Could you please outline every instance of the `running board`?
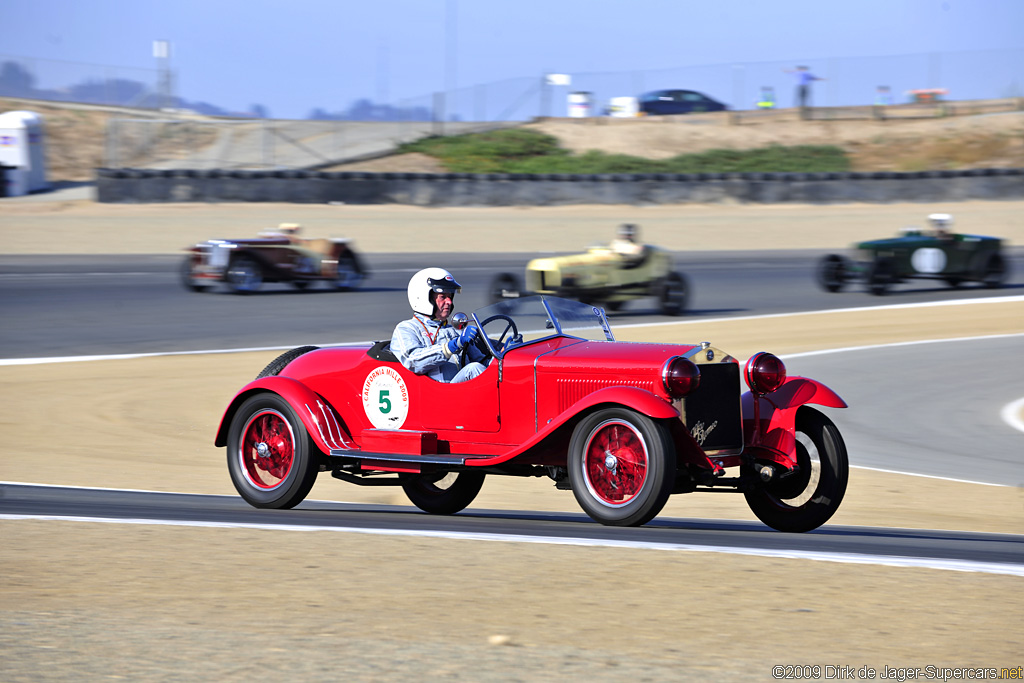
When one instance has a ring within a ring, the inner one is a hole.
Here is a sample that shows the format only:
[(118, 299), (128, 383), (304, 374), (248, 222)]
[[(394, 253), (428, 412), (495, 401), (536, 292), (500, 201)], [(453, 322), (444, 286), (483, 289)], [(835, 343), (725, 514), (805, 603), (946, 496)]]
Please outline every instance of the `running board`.
[(343, 457), (386, 462), (416, 463), (450, 465), (464, 465), (468, 458), (480, 459), (487, 456), (441, 455), (412, 454), (376, 453), (355, 450), (339, 449), (331, 449), (330, 456), (335, 457)]

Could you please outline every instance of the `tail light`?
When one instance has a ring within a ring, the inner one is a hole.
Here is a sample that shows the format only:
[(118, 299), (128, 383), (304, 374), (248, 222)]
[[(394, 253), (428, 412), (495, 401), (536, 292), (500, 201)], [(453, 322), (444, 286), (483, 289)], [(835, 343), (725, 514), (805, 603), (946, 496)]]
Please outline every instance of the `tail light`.
[(700, 382), (700, 371), (697, 365), (688, 359), (678, 356), (669, 359), (662, 368), (662, 376), (664, 387), (669, 396), (673, 398), (682, 398), (696, 390)]
[(745, 366), (745, 379), (752, 392), (759, 395), (769, 393), (779, 388), (786, 381), (786, 368), (781, 359), (771, 353), (759, 352), (750, 357)]

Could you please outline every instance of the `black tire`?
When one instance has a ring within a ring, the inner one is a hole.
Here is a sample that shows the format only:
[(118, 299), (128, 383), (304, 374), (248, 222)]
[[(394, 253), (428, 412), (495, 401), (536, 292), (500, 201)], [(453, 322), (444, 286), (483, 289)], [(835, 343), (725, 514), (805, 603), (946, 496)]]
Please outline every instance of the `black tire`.
[(842, 256), (831, 254), (822, 258), (817, 269), (817, 280), (820, 286), (827, 291), (833, 293), (841, 291), (846, 282), (848, 269), (845, 260)]
[(988, 288), (993, 289), (1002, 287), (1006, 279), (1008, 272), (1006, 261), (999, 253), (993, 253), (988, 255), (981, 270), (980, 279), (983, 285)]
[(661, 311), (664, 315), (675, 316), (680, 315), (686, 308), (689, 296), (689, 288), (687, 280), (682, 274), (673, 271), (667, 274), (659, 287), (658, 294), (658, 299)]
[(257, 291), (263, 283), (263, 270), (259, 263), (250, 257), (242, 255), (235, 258), (229, 264), (225, 279), (232, 291), (238, 294), (247, 294)]
[(251, 505), (258, 508), (287, 509), (299, 504), (308, 494), (314, 484), (319, 468), (320, 454), (308, 435), (304, 426), (287, 401), (274, 393), (259, 393), (245, 400), (232, 418), (227, 441), (227, 463), (232, 482), (240, 495)]
[(894, 270), (891, 260), (884, 258), (876, 258), (869, 267), (868, 278), (868, 287), (871, 294), (878, 296), (882, 296), (887, 292), (893, 281)]
[(832, 517), (841, 504), (847, 487), (849, 468), (847, 451), (839, 431), (829, 418), (813, 408), (804, 406), (798, 409), (796, 420), (797, 456), (800, 469), (788, 477), (770, 482), (763, 487), (745, 493), (746, 500), (751, 510), (763, 523), (778, 531), (799, 533), (809, 531), (819, 527)]
[(497, 303), (506, 299), (505, 293), (519, 295), (521, 289), (519, 281), (517, 277), (510, 273), (498, 273), (492, 280), (489, 289), (489, 296), (488, 303), (491, 304)]
[(318, 350), (318, 346), (302, 346), (290, 350), (282, 354), (276, 358), (263, 369), (255, 378), (258, 379), (269, 376), (276, 376), (289, 364), (295, 359), (311, 351)]
[(648, 417), (629, 409), (616, 407), (598, 410), (581, 421), (574, 430), (568, 453), (568, 471), (571, 487), (579, 505), (590, 517), (604, 525), (619, 526), (640, 526), (651, 520), (662, 510), (670, 495), (675, 481), (676, 459), (672, 440), (667, 427)]
[(472, 503), (482, 487), (485, 477), (484, 472), (465, 471), (457, 473), (453, 472), (446, 473), (414, 475), (403, 481), (402, 486), (407, 496), (415, 506), (428, 513), (442, 515), (449, 515), (457, 513)]
[(210, 286), (207, 282), (196, 277), (194, 269), (195, 260), (194, 256), (188, 255), (182, 262), (179, 272), (183, 286), (187, 289), (194, 292), (203, 292)]
[(335, 288), (340, 291), (351, 291), (358, 288), (361, 284), (364, 278), (363, 272), (354, 254), (350, 253), (346, 253), (339, 256), (338, 260), (337, 271), (334, 281)]

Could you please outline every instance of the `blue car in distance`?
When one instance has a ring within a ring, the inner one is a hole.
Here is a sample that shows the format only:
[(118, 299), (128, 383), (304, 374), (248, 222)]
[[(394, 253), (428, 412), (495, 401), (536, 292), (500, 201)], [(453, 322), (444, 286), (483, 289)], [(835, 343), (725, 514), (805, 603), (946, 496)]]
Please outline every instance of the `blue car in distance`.
[(638, 97), (638, 109), (644, 115), (668, 115), (722, 111), (727, 110), (728, 106), (697, 91), (673, 89), (651, 91)]

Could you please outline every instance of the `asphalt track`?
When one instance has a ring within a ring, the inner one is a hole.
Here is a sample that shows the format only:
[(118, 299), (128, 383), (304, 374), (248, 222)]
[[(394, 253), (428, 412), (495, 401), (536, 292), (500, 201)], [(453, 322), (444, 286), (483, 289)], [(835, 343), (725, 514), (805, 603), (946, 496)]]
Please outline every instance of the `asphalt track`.
[[(430, 263), (450, 267), (465, 287), (458, 309), (471, 310), (483, 304), (487, 284), (496, 271), (520, 272), (529, 254), (448, 255), (371, 255), (366, 258), (374, 272), (362, 290), (346, 294), (320, 289), (300, 293), (285, 285), (270, 285), (258, 295), (238, 296), (221, 291), (199, 294), (185, 291), (177, 280), (178, 257), (0, 257), (0, 313), (10, 324), (0, 336), (0, 358), (279, 347), (388, 338), (395, 321), (408, 316), (404, 289), (410, 273)], [(253, 510), (238, 498), (5, 485), (0, 486), (0, 514), (87, 519), (121, 519), (234, 526), (328, 527), (365, 533), (475, 534), (497, 539), (521, 538), (529, 542), (629, 543), (660, 547), (788, 554), (844, 561), (877, 561), (961, 569), (1024, 573), (1024, 544), (1018, 536), (829, 526), (806, 535), (777, 534), (757, 523), (658, 519), (642, 529), (608, 529), (581, 515), (475, 510), (440, 519), (408, 508), (308, 501), (293, 511)], [(1017, 398), (1024, 381), (1024, 366), (1002, 360), (1020, 356), (1021, 336), (793, 356), (787, 360), (791, 372), (842, 385), (844, 398), (859, 408), (832, 416), (840, 423), (854, 465), (1009, 485), (1024, 484), (1021, 435), (998, 418), (1001, 406)], [(688, 276), (692, 290), (688, 318), (715, 318), (1019, 294), (1024, 290), (1024, 254), (1014, 254), (1009, 286), (998, 291), (969, 286), (956, 290), (920, 280), (904, 284), (884, 298), (870, 296), (858, 285), (841, 294), (825, 294), (812, 281), (816, 252), (677, 254), (678, 268)], [(650, 301), (636, 301), (611, 319), (614, 325), (665, 320)]]
[[(269, 348), (342, 343), (390, 338), (395, 323), (410, 314), (405, 292), (410, 275), (424, 266), (440, 265), (452, 271), (465, 289), (455, 302), (457, 310), (470, 311), (484, 305), (488, 285), (495, 272), (522, 273), (526, 262), (538, 254), (367, 254), (371, 275), (358, 292), (337, 292), (321, 285), (301, 292), (286, 284), (267, 284), (258, 294), (237, 296), (222, 288), (202, 293), (186, 291), (178, 281), (179, 256), (0, 256), (0, 320), (6, 321), (0, 337), (0, 358), (15, 358), (185, 351), (232, 348)], [(685, 319), (716, 318), (1024, 294), (1024, 248), (1010, 252), (1011, 275), (1006, 287), (993, 291), (969, 284), (955, 290), (931, 280), (914, 280), (898, 285), (885, 298), (870, 295), (857, 283), (838, 295), (822, 291), (813, 280), (814, 267), (822, 251), (696, 252), (675, 254), (676, 268), (688, 278), (691, 294)], [(621, 312), (610, 315), (612, 326), (673, 320), (659, 315), (654, 299), (641, 299), (628, 303)]]
[(658, 518), (640, 528), (604, 527), (581, 514), (470, 510), (451, 516), (432, 516), (407, 507), (308, 501), (289, 511), (256, 510), (235, 497), (0, 484), (0, 518), (32, 518), (271, 529), (302, 531), (331, 530), (369, 534), (471, 538), (479, 540), (629, 547), (668, 550), (710, 551), (823, 560), (998, 573), (1024, 576), (1024, 538), (1015, 535), (968, 532), (829, 526), (804, 534), (782, 534), (754, 522)]

